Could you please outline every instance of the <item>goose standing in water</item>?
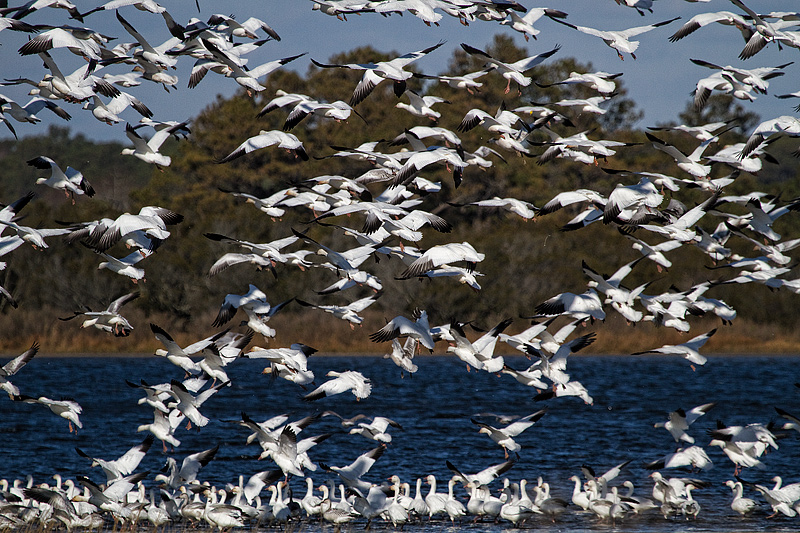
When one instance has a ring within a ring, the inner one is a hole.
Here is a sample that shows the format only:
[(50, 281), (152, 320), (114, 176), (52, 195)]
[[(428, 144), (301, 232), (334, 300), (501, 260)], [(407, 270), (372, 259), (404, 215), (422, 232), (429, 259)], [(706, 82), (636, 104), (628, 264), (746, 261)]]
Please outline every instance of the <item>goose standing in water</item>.
[(758, 504), (752, 499), (743, 497), (743, 486), (741, 482), (729, 480), (724, 484), (730, 488), (732, 491), (731, 509), (743, 516), (744, 516), (758, 508)]

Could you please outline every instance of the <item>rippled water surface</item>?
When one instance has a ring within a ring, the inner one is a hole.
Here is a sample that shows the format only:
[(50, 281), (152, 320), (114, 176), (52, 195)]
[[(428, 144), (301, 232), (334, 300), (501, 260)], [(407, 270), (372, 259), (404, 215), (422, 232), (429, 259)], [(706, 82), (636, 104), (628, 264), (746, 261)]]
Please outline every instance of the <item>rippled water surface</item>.
[[(774, 406), (800, 414), (799, 357), (715, 357), (694, 372), (683, 359), (632, 357), (572, 357), (569, 375), (583, 383), (595, 400), (590, 407), (575, 397), (533, 402), (534, 391), (508, 377), (469, 372), (455, 358), (418, 357), (419, 372), (405, 378), (391, 362), (377, 357), (312, 357), (308, 363), (320, 383), (328, 370), (359, 370), (373, 381), (373, 395), (358, 403), (350, 393), (326, 398), (311, 404), (302, 401), (303, 390), (295, 384), (261, 374), (263, 363), (241, 359), (227, 369), (233, 384), (213, 397), (200, 409), (212, 422), (199, 430), (178, 429), (181, 446), (167, 453), (180, 460), (186, 455), (221, 444), (217, 458), (202, 470), (199, 478), (220, 486), (276, 466), (270, 461), (258, 461), (259, 446), (245, 444), (249, 431), (239, 425), (242, 411), (257, 421), (286, 412), (294, 419), (329, 408), (347, 417), (360, 413), (390, 417), (404, 427), (392, 430), (394, 440), (366, 477), (377, 484), (396, 474), (413, 485), (417, 477), (433, 473), (444, 487), (451, 474), (444, 463), (447, 459), (469, 474), (504, 460), (503, 452), (469, 420), (476, 414), (488, 412), (523, 416), (547, 406), (547, 415), (516, 439), (522, 446), (518, 463), (506, 475), (514, 482), (524, 477), (534, 484), (539, 476), (551, 484), (553, 494), (569, 499), (573, 487), (569, 479), (584, 464), (593, 466), (598, 473), (626, 460), (633, 460), (616, 481), (632, 480), (639, 496), (649, 496), (652, 484), (643, 465), (676, 449), (668, 432), (652, 427), (672, 410), (717, 401), (717, 406), (689, 430), (715, 463), (711, 470), (691, 474), (711, 483), (710, 487), (692, 493), (702, 507), (697, 521), (666, 520), (660, 515), (632, 518), (612, 526), (617, 529), (679, 531), (797, 530), (800, 519), (766, 518), (768, 507), (744, 520), (729, 509), (730, 491), (723, 483), (733, 475), (734, 466), (718, 448), (709, 448), (707, 432), (720, 420), (729, 425), (785, 421), (775, 414)], [(182, 377), (178, 369), (160, 358), (36, 358), (13, 379), (25, 394), (75, 398), (83, 407), (83, 428), (77, 436), (68, 432), (67, 423), (42, 407), (0, 399), (0, 437), (3, 443), (0, 477), (12, 479), (32, 475), (36, 482), (51, 482), (55, 472), (72, 478), (82, 473), (101, 483), (104, 474), (75, 452), (76, 446), (93, 456), (113, 460), (144, 437), (136, 428), (153, 420), (150, 408), (136, 403), (142, 394), (124, 381), (159, 383)], [(338, 466), (347, 465), (375, 444), (357, 435), (348, 435), (336, 417), (328, 416), (311, 425), (302, 436), (331, 432), (333, 436), (310, 451), (312, 460)], [(781, 448), (764, 457), (765, 470), (747, 469), (741, 477), (770, 486), (772, 476), (781, 475), (786, 483), (800, 481), (798, 433), (790, 430), (779, 442)], [(552, 531), (612, 528), (573, 507), (554, 524), (538, 517), (526, 526)], [(154, 472), (163, 466), (166, 456), (156, 442), (138, 469)], [(464, 522), (458, 527), (478, 531), (502, 531), (511, 525)], [(413, 531), (449, 529), (449, 524), (433, 523), (405, 528)], [(320, 470), (310, 474), (318, 485), (330, 475)], [(295, 495), (305, 494), (305, 484), (293, 479)], [(528, 361), (509, 357), (509, 365), (522, 369)], [(760, 501), (760, 496), (748, 487), (746, 495)], [(664, 475), (687, 475), (676, 471), (664, 471)]]

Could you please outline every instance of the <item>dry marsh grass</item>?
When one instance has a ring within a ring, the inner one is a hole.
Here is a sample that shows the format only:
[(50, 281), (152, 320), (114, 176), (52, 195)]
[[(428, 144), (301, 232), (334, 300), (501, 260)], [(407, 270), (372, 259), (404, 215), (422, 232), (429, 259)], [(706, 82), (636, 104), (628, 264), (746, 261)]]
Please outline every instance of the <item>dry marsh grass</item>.
[[(81, 328), (81, 317), (66, 321), (58, 320), (66, 314), (55, 311), (36, 313), (18, 309), (7, 313), (0, 327), (0, 353), (11, 355), (25, 350), (34, 342), (39, 342), (41, 354), (86, 355), (110, 355), (151, 354), (161, 346), (150, 331), (149, 323), (155, 323), (168, 331), (180, 345), (187, 345), (219, 331), (211, 326), (216, 313), (210, 312), (189, 320), (182, 320), (168, 314), (150, 315), (132, 307), (125, 315), (135, 328), (130, 336), (118, 338), (94, 328)], [(682, 334), (668, 328), (658, 328), (648, 323), (629, 326), (618, 316), (610, 316), (602, 326), (596, 324), (578, 328), (573, 336), (596, 332), (598, 339), (580, 355), (604, 354), (623, 355), (658, 347), (664, 344), (679, 344), (717, 327), (717, 332), (702, 350), (706, 354), (783, 354), (792, 355), (800, 353), (800, 331), (772, 325), (757, 324), (739, 318), (732, 326), (724, 326), (717, 320), (703, 319), (692, 322), (692, 332)], [(269, 323), (277, 332), (275, 339), (267, 339), (257, 334), (250, 346), (279, 347), (300, 342), (316, 348), (323, 354), (362, 354), (381, 355), (391, 350), (390, 343), (375, 344), (367, 336), (381, 327), (388, 318), (381, 313), (364, 313), (364, 323), (351, 329), (347, 323), (323, 312), (308, 310), (302, 312), (277, 314)], [(519, 332), (530, 323), (518, 318), (507, 332)], [(234, 331), (247, 331), (239, 323), (241, 319), (238, 314), (229, 324)], [(518, 353), (499, 342), (496, 350), (504, 355)], [(436, 354), (446, 353), (445, 344), (437, 345)], [(467, 329), (467, 335), (473, 339), (480, 335)], [(54, 317), (44, 322), (42, 316)], [(553, 327), (558, 327), (563, 322), (557, 321)]]

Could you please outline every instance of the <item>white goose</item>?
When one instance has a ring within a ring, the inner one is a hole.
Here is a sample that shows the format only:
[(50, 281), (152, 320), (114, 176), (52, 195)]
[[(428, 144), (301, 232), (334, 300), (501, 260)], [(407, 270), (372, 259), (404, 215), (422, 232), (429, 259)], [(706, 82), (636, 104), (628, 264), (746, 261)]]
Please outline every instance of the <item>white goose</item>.
[(34, 342), (29, 349), (5, 364), (0, 369), (0, 390), (4, 390), (9, 396), (9, 398), (13, 400), (15, 396), (19, 396), (20, 392), (19, 388), (7, 379), (21, 370), (38, 352), (39, 348), (39, 342)]

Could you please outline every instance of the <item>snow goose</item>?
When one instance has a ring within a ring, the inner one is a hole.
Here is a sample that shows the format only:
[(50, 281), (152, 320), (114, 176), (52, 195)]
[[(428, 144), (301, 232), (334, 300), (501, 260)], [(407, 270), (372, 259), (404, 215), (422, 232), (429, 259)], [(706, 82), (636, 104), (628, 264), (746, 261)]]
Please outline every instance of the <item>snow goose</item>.
[(377, 416), (369, 423), (362, 422), (357, 424), (357, 426), (350, 429), (349, 434), (358, 434), (375, 441), (387, 444), (392, 441), (392, 436), (387, 433), (389, 427), (403, 429), (401, 425), (393, 420), (385, 417)]
[(753, 511), (759, 506), (753, 499), (743, 497), (743, 484), (739, 481), (727, 480), (724, 484), (732, 489), (732, 498), (730, 506), (732, 510), (738, 513), (742, 516), (744, 516)]
[(695, 407), (687, 411), (680, 408), (669, 413), (669, 419), (665, 422), (659, 422), (654, 425), (655, 428), (664, 428), (669, 431), (676, 443), (682, 441), (693, 444), (696, 440), (685, 432), (697, 419), (705, 414), (716, 405), (716, 401)]
[(142, 68), (148, 65), (153, 69), (160, 71), (175, 67), (177, 63), (177, 57), (166, 54), (166, 50), (173, 46), (173, 42), (169, 41), (164, 45), (154, 47), (125, 19), (121, 15), (117, 9), (116, 17), (125, 30), (132, 36), (141, 48), (137, 48), (133, 55), (137, 60)]
[(170, 166), (171, 162), (171, 157), (160, 153), (159, 151), (164, 142), (172, 135), (186, 128), (187, 122), (183, 122), (173, 126), (158, 130), (152, 135), (149, 140), (146, 140), (135, 130), (142, 125), (133, 126), (126, 122), (126, 135), (133, 144), (133, 148), (124, 148), (121, 153), (123, 155), (131, 155), (147, 163), (156, 165), (158, 167)]
[(93, 38), (99, 34), (92, 31), (86, 32), (84, 28), (78, 28), (68, 26), (54, 27), (37, 35), (18, 49), (21, 56), (43, 53), (56, 48), (66, 48), (74, 54), (98, 61), (102, 60), (100, 44)]
[(536, 83), (539, 87), (546, 88), (557, 85), (583, 85), (598, 92), (603, 95), (610, 95), (615, 92), (616, 86), (614, 80), (622, 75), (623, 73), (610, 74), (602, 71), (586, 73), (571, 72), (567, 78), (563, 80), (549, 84), (542, 84)]
[(250, 138), (241, 144), (231, 153), (216, 161), (219, 163), (226, 163), (253, 151), (275, 145), (288, 151), (303, 160), (308, 160), (308, 155), (305, 150), (302, 143), (297, 137), (292, 134), (277, 130), (261, 130), (258, 135)]
[(696, 239), (697, 235), (695, 228), (698, 221), (717, 203), (721, 190), (722, 189), (717, 189), (714, 193), (703, 202), (685, 212), (677, 219), (664, 225), (648, 224), (640, 224), (639, 227), (665, 236), (671, 239), (685, 243), (692, 242)]
[(792, 116), (781, 116), (776, 118), (770, 119), (762, 122), (756, 126), (746, 142), (741, 154), (741, 158), (746, 157), (764, 142), (782, 136), (788, 136), (795, 137), (800, 136), (800, 119)]
[(455, 340), (454, 346), (448, 347), (448, 352), (452, 352), (469, 366), (492, 373), (499, 373), (505, 365), (503, 357), (493, 355), (498, 336), (503, 331), (511, 324), (512, 319), (505, 319), (474, 342), (470, 342), (465, 335), (461, 324), (451, 324), (451, 331)]
[(440, 83), (444, 83), (451, 87), (457, 89), (465, 89), (470, 94), (478, 92), (483, 83), (476, 80), (483, 76), (492, 69), (484, 69), (479, 71), (469, 73), (462, 75), (438, 75), (434, 76), (421, 74), (417, 76), (427, 79), (437, 79)]
[(479, 262), (484, 261), (485, 255), (476, 251), (472, 245), (465, 241), (461, 243), (452, 243), (434, 246), (430, 248), (417, 259), (410, 264), (398, 277), (398, 279), (409, 279), (413, 277), (418, 277), (423, 275), (428, 271), (443, 265), (464, 261), (472, 268)]
[(62, 171), (60, 167), (50, 158), (44, 156), (40, 156), (27, 161), (28, 165), (32, 166), (38, 169), (51, 171), (50, 177), (41, 177), (37, 179), (36, 184), (46, 185), (57, 190), (63, 190), (65, 194), (68, 198), (72, 198), (73, 204), (75, 195), (85, 195), (90, 197), (94, 196), (95, 192), (92, 186), (83, 176), (81, 172), (76, 170), (71, 167), (67, 167), (66, 172)]
[(355, 89), (350, 101), (350, 106), (355, 106), (366, 98), (381, 81), (388, 79), (394, 83), (394, 92), (399, 97), (406, 91), (406, 81), (414, 75), (411, 71), (403, 70), (407, 66), (443, 45), (444, 41), (425, 49), (400, 56), (388, 61), (384, 61), (376, 63), (324, 64), (311, 59), (312, 63), (318, 67), (325, 68), (344, 68), (364, 71), (363, 77)]
[(355, 325), (361, 325), (364, 319), (357, 314), (363, 311), (377, 300), (381, 293), (377, 293), (355, 301), (345, 306), (331, 305), (316, 305), (298, 299), (297, 302), (301, 305), (322, 310), (350, 323), (351, 329), (354, 329)]
[(147, 424), (139, 425), (136, 432), (149, 431), (156, 438), (162, 441), (163, 449), (166, 454), (166, 444), (168, 443), (174, 447), (180, 446), (180, 441), (174, 437), (174, 432), (177, 426), (172, 424), (168, 415), (163, 411), (157, 408), (153, 408), (154, 418), (153, 423)]
[(270, 314), (273, 308), (267, 301), (266, 294), (253, 284), (249, 284), (249, 291), (243, 295), (231, 294), (226, 295), (218, 313), (211, 327), (218, 327), (223, 325), (230, 321), (236, 313), (238, 309), (249, 309), (254, 313), (263, 315)]
[(539, 315), (546, 316), (552, 316), (565, 315), (577, 320), (582, 320), (588, 318), (600, 320), (605, 320), (606, 315), (602, 308), (602, 303), (597, 293), (594, 289), (589, 289), (585, 293), (578, 295), (571, 293), (562, 293), (551, 298), (540, 304), (535, 308), (535, 312)]
[(635, 51), (638, 49), (639, 41), (631, 41), (630, 39), (639, 35), (670, 23), (681, 17), (671, 19), (644, 26), (629, 28), (624, 30), (610, 31), (600, 30), (588, 27), (579, 26), (554, 18), (552, 20), (572, 28), (583, 33), (602, 39), (605, 44), (615, 50), (620, 59), (624, 60), (623, 53), (628, 53), (636, 60)]
[(670, 42), (675, 42), (706, 26), (714, 23), (718, 23), (731, 26), (736, 26), (741, 32), (746, 41), (752, 29), (752, 24), (745, 19), (742, 15), (727, 11), (720, 11), (718, 12), (707, 12), (696, 15), (691, 18), (669, 38)]
[(800, 498), (800, 483), (795, 483), (782, 487), (782, 479), (777, 476), (772, 480), (776, 482), (775, 486), (771, 489), (762, 485), (749, 483), (748, 484), (753, 486), (764, 498), (771, 507), (773, 512), (769, 517), (775, 517), (779, 512), (789, 517), (793, 517), (797, 515), (794, 505)]
[(210, 40), (201, 38), (202, 45), (210, 52), (214, 59), (228, 67), (224, 74), (228, 77), (231, 77), (242, 87), (246, 90), (248, 96), (252, 96), (255, 92), (259, 92), (266, 89), (258, 80), (297, 58), (302, 57), (305, 53), (271, 61), (246, 70), (239, 64), (241, 60), (237, 58), (232, 58), (230, 54), (219, 48)]
[(96, 312), (89, 310), (81, 312), (76, 311), (72, 316), (58, 319), (63, 320), (70, 320), (78, 316), (84, 316), (86, 320), (81, 324), (81, 328), (93, 326), (100, 330), (113, 333), (115, 336), (120, 337), (128, 336), (134, 328), (119, 312), (122, 306), (140, 296), (140, 292), (133, 292), (114, 299), (104, 311)]
[(514, 30), (522, 34), (527, 42), (531, 36), (535, 40), (540, 32), (532, 25), (544, 16), (552, 18), (567, 18), (567, 13), (558, 10), (547, 8), (530, 8), (522, 17), (513, 11), (508, 11), (508, 18), (500, 22), (501, 25), (508, 25)]
[(418, 366), (413, 363), (413, 357), (416, 355), (418, 340), (409, 336), (403, 345), (396, 338), (392, 340), (392, 352), (382, 357), (391, 359), (401, 370), (401, 378), (406, 372), (412, 374), (418, 371)]
[(346, 392), (351, 391), (358, 401), (369, 396), (372, 388), (371, 382), (360, 373), (356, 371), (346, 371), (340, 372), (331, 370), (326, 375), (331, 378), (318, 387), (313, 391), (303, 397), (303, 401), (314, 401), (329, 396)]
[(154, 436), (150, 434), (142, 442), (132, 447), (121, 456), (114, 460), (106, 460), (91, 457), (80, 449), (76, 447), (76, 451), (79, 455), (92, 461), (91, 467), (100, 466), (106, 475), (108, 485), (113, 482), (132, 473), (137, 468), (141, 461), (149, 450), (154, 440)]
[(44, 228), (38, 229), (26, 226), (23, 226), (11, 221), (7, 221), (0, 219), (0, 226), (8, 228), (14, 232), (18, 238), (22, 241), (32, 245), (34, 249), (41, 250), (45, 249), (49, 247), (45, 241), (45, 239), (53, 236), (64, 235), (71, 232), (65, 228), (54, 228), (56, 229)]
[(73, 399), (67, 398), (59, 400), (54, 400), (43, 396), (37, 397), (33, 397), (25, 395), (15, 395), (12, 400), (33, 404), (39, 404), (49, 408), (52, 412), (68, 421), (70, 434), (74, 431), (77, 435), (77, 430), (83, 427), (79, 417), (82, 412), (82, 408), (78, 402)]
[(30, 348), (1, 367), (0, 368), (0, 390), (4, 390), (9, 396), (9, 398), (13, 400), (15, 396), (20, 396), (19, 388), (7, 379), (21, 370), (38, 352), (39, 348), (39, 342), (34, 342)]
[(511, 522), (515, 525), (530, 518), (539, 511), (524, 504), (520, 497), (518, 484), (511, 484), (508, 486), (504, 487), (501, 498), (505, 495), (506, 499), (501, 508), (499, 516), (502, 518)]
[(500, 476), (504, 474), (515, 465), (517, 459), (510, 459), (501, 463), (490, 466), (474, 474), (465, 474), (460, 470), (450, 461), (446, 459), (446, 467), (455, 474), (454, 479), (461, 480), (464, 487), (468, 489), (471, 483), (478, 487), (482, 488), (487, 486)]
[(195, 361), (191, 359), (190, 355), (194, 355), (222, 336), (226, 332), (222, 332), (211, 337), (190, 345), (185, 348), (181, 348), (173, 338), (162, 328), (155, 324), (151, 323), (150, 327), (156, 339), (163, 344), (166, 349), (157, 349), (154, 353), (154, 355), (165, 358), (175, 365), (183, 369), (188, 374), (196, 374), (200, 372), (200, 367)]
[(716, 332), (716, 328), (707, 333), (697, 336), (686, 342), (679, 345), (667, 345), (651, 350), (636, 352), (631, 355), (638, 355), (650, 353), (656, 353), (668, 355), (680, 355), (691, 362), (691, 366), (694, 371), (694, 365), (704, 365), (708, 359), (700, 354), (699, 350)]
[(180, 486), (192, 483), (197, 477), (199, 471), (211, 461), (215, 456), (219, 449), (219, 444), (214, 447), (192, 454), (188, 455), (183, 459), (179, 469), (175, 459), (171, 457), (168, 458), (166, 466), (164, 470), (168, 470), (168, 474), (160, 474), (155, 477), (155, 481), (160, 481), (165, 483), (171, 488), (176, 489)]
[(416, 314), (417, 318), (414, 322), (406, 317), (400, 316), (396, 317), (390, 321), (382, 328), (368, 337), (374, 342), (385, 342), (400, 337), (412, 337), (416, 339), (431, 352), (434, 348), (434, 341), (431, 332), (426, 311), (422, 310)]
[(486, 207), (499, 208), (515, 214), (527, 221), (534, 218), (538, 209), (532, 203), (514, 198), (501, 198), (496, 196), (490, 199), (472, 202), (467, 205), (475, 205), (481, 207)]
[(93, 116), (100, 121), (110, 125), (117, 124), (123, 120), (118, 115), (130, 106), (145, 118), (152, 118), (152, 113), (146, 105), (136, 98), (129, 94), (121, 91), (118, 96), (115, 96), (109, 103), (104, 103), (95, 93), (90, 102), (85, 103), (85, 108), (91, 110)]
[(411, 90), (407, 89), (403, 94), (408, 95), (409, 103), (399, 102), (394, 107), (402, 109), (417, 117), (428, 118), (434, 122), (441, 117), (441, 113), (433, 110), (432, 106), (438, 103), (451, 103), (443, 98), (431, 95), (422, 96)]
[(533, 425), (545, 415), (547, 409), (543, 409), (529, 415), (515, 419), (513, 422), (502, 428), (496, 428), (492, 426), (473, 419), (470, 420), (480, 427), (479, 433), (487, 434), (494, 442), (503, 448), (506, 459), (508, 456), (508, 451), (517, 452), (521, 449), (521, 445), (514, 441), (513, 437), (517, 436)]
[(354, 461), (350, 464), (344, 467), (330, 466), (320, 462), (320, 467), (324, 470), (337, 474), (341, 481), (350, 487), (356, 488), (362, 491), (368, 491), (373, 484), (361, 479), (372, 467), (377, 460), (381, 457), (386, 449), (386, 445), (381, 445), (368, 451), (361, 455)]
[(129, 277), (134, 284), (138, 284), (138, 280), (146, 281), (144, 269), (133, 266), (149, 256), (154, 252), (143, 249), (134, 252), (122, 258), (116, 258), (104, 252), (99, 253), (105, 260), (98, 265), (98, 270), (107, 269), (117, 274)]
[(691, 467), (692, 470), (704, 470), (712, 467), (712, 462), (702, 448), (698, 446), (692, 446), (685, 449), (681, 448), (670, 454), (668, 454), (661, 459), (645, 464), (646, 468), (653, 470), (667, 468), (678, 468)]
[(523, 73), (531, 69), (556, 53), (561, 47), (557, 46), (551, 50), (510, 63), (505, 63), (494, 58), (486, 52), (466, 44), (462, 42), (461, 46), (468, 54), (478, 56), (486, 61), (489, 68), (498, 70), (508, 82), (505, 91), (506, 95), (510, 90), (510, 85), (512, 81), (516, 82), (519, 87), (526, 87), (531, 84), (532, 79)]
[(203, 519), (213, 528), (218, 528), (222, 531), (238, 527), (244, 527), (245, 524), (241, 509), (233, 505), (221, 503), (214, 503), (209, 495), (204, 506)]
[(643, 206), (652, 210), (658, 207), (663, 201), (664, 197), (648, 177), (642, 177), (638, 184), (629, 186), (618, 184), (605, 202), (603, 220), (605, 224), (614, 221), (618, 221), (622, 223), (630, 221), (632, 214), (637, 212), (639, 208)]
[(444, 514), (446, 513), (445, 507), (447, 501), (447, 497), (445, 494), (437, 492), (437, 480), (431, 473), (425, 477), (425, 483), (431, 486), (427, 494), (424, 498), (425, 503), (428, 509), (428, 514), (429, 518), (433, 518), (435, 515)]

